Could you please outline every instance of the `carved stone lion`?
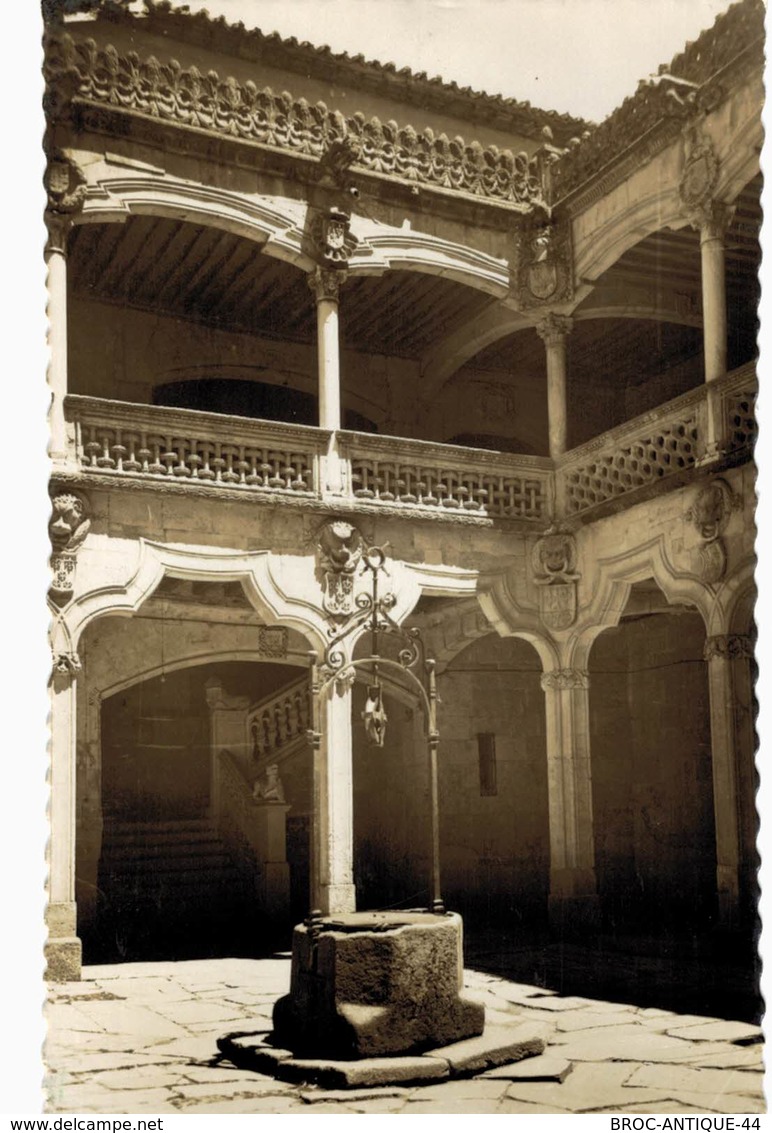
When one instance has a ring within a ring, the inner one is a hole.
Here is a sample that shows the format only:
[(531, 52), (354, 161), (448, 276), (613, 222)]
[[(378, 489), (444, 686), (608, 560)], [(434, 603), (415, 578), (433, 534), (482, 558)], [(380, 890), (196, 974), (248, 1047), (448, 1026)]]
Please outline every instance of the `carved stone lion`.
[(49, 536), (54, 553), (71, 552), (76, 551), (84, 541), (90, 529), (90, 520), (88, 516), (88, 508), (85, 498), (75, 491), (59, 492), (52, 498), (52, 515), (48, 526)]

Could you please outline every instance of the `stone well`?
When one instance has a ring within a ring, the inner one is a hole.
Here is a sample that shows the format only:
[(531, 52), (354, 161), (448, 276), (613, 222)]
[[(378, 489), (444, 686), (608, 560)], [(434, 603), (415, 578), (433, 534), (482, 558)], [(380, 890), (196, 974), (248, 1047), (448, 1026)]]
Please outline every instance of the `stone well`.
[(461, 996), (463, 973), (462, 922), (458, 914), (439, 915), (423, 912), (362, 913), (328, 916), (312, 925), (297, 925), (293, 934), (291, 989), (274, 1007), (274, 1041), (301, 1056), (346, 1059), (364, 1058), (427, 1050), (483, 1033), (485, 1007)]

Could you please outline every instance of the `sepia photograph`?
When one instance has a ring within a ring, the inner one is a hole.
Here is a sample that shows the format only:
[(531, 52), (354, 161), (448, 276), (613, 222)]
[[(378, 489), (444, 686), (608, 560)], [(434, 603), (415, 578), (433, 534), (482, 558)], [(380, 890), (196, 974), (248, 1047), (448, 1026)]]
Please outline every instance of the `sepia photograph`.
[(48, 336), (48, 538), (44, 546), (50, 643), (43, 1113), (88, 1115), (763, 1114), (756, 710), (756, 404), (760, 293), (765, 4), (760, 0), (172, 0), (43, 0), (39, 16), (41, 110), (29, 113), (40, 156), (40, 308)]

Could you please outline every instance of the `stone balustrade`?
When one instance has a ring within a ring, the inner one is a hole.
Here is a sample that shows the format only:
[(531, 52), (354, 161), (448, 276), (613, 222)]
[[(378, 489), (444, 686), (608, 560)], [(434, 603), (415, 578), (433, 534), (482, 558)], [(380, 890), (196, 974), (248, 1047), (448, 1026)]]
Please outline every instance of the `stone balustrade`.
[(557, 463), (558, 494), (566, 515), (582, 513), (665, 480), (681, 475), (710, 458), (749, 452), (755, 439), (755, 364), (750, 363), (714, 382), (704, 384), (569, 451)]
[[(627, 497), (632, 500), (659, 483), (677, 484), (689, 471), (713, 459), (747, 460), (756, 438), (755, 404), (756, 388), (755, 366), (752, 362), (711, 383), (704, 384), (567, 452), (555, 462), (541, 457), (485, 451), (423, 441), (344, 431), (337, 433), (345, 490), (331, 495), (323, 490), (319, 466), (329, 446), (331, 432), (318, 428), (70, 395), (65, 402), (79, 472), (87, 479), (153, 482), (167, 489), (279, 497), (395, 512), (402, 515), (544, 524), (555, 516), (581, 514)], [(266, 730), (263, 745), (273, 744), (269, 731), (290, 726), (282, 715)], [(300, 708), (292, 707), (293, 728)]]
[(319, 493), (318, 463), (328, 435), (323, 430), (200, 412), (139, 405), (70, 395), (67, 400), (67, 415), (75, 426), (75, 443), (79, 466), (84, 472), (120, 478), (183, 482), (221, 489), (274, 494), (313, 496)]
[(308, 676), (304, 676), (281, 690), (275, 695), (251, 707), (246, 717), (253, 758), (256, 763), (264, 764), (280, 753), (286, 746), (305, 736), (310, 722), (309, 687)]
[(440, 444), (344, 432), (340, 434), (342, 451), (350, 461), (353, 497), (357, 500), (415, 512), (468, 514), (493, 518), (540, 521), (546, 518), (552, 465), (548, 459), (475, 450)]

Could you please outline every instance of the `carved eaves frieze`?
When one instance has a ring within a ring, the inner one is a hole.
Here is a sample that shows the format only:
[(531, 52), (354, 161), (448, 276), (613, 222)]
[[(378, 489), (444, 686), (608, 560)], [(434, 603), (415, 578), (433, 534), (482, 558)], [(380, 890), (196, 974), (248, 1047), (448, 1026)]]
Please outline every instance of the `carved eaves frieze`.
[(330, 152), (331, 143), (340, 142), (356, 150), (355, 168), (388, 178), (492, 201), (521, 205), (524, 211), (543, 198), (539, 161), (525, 152), (516, 153), (426, 129), (421, 130), (357, 113), (348, 118), (321, 102), (315, 104), (229, 77), (221, 78), (214, 70), (204, 74), (195, 67), (183, 69), (174, 61), (163, 63), (153, 56), (143, 60), (134, 52), (122, 55), (112, 44), (100, 49), (93, 40), (78, 42), (66, 34), (48, 40), (45, 68), (49, 89), (77, 75), (74, 101), (81, 106), (96, 106), (103, 113), (134, 114), (138, 128), (163, 121), (293, 154), (321, 158)]

